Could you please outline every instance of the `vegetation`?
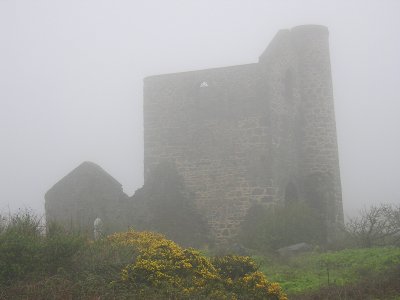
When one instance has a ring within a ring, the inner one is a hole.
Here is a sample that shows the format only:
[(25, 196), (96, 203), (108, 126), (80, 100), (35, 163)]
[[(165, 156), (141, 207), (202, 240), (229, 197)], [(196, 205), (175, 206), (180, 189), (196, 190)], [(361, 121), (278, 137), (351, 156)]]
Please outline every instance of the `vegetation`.
[(73, 257), (83, 245), (83, 238), (78, 235), (73, 235), (69, 234), (63, 229), (51, 223), (46, 237), (43, 236), (39, 219), (29, 212), (21, 212), (9, 218), (6, 223), (4, 220), (0, 235), (0, 282), (6, 284), (24, 278), (33, 273), (51, 274), (60, 268), (67, 268), (71, 263)]
[(278, 206), (271, 208), (267, 208), (262, 205), (255, 205), (250, 208), (243, 223), (239, 239), (240, 243), (249, 248), (261, 251), (269, 251), (293, 244), (303, 242), (307, 242), (313, 244), (323, 244), (325, 240), (323, 221), (320, 215), (306, 204), (300, 203), (292, 203), (285, 206)]
[(138, 254), (134, 262), (127, 265), (121, 270), (121, 279), (113, 284), (123, 288), (143, 298), (160, 297), (167, 299), (174, 298), (199, 298), (224, 299), (275, 299), (284, 300), (286, 297), (278, 284), (269, 282), (263, 273), (259, 272), (254, 261), (248, 257), (233, 256), (210, 259), (204, 256), (198, 251), (191, 248), (187, 249), (182, 248), (173, 242), (156, 233), (128, 231), (128, 232), (114, 234), (108, 238), (110, 242), (118, 245), (131, 246)]
[(96, 299), (100, 297), (106, 299), (264, 299), (283, 300), (287, 299), (279, 284), (267, 280), (254, 261), (250, 257), (232, 256), (208, 258), (193, 248), (183, 248), (159, 233), (130, 231), (117, 233), (98, 241), (91, 241), (77, 234), (67, 232), (53, 223), (45, 235), (40, 229), (40, 222), (29, 214), (19, 214), (8, 221), (2, 228), (0, 235), (1, 240), (0, 255), (0, 299)]
[(389, 245), (400, 245), (400, 206), (382, 204), (377, 206), (372, 206), (368, 209), (364, 209), (360, 212), (359, 216), (351, 219), (349, 221), (346, 225), (346, 232), (349, 240), (354, 246), (363, 247), (386, 246)]
[[(400, 207), (384, 204), (363, 210), (358, 217), (349, 220), (345, 227), (341, 236), (333, 245), (327, 245), (324, 238), (325, 234), (323, 219), (319, 213), (305, 204), (292, 202), (283, 207), (275, 207), (267, 209), (260, 205), (252, 206), (242, 226), (242, 230), (239, 239), (243, 245), (262, 255), (255, 258), (262, 266), (261, 270), (271, 279), (280, 283), (291, 299), (392, 299), (393, 295), (400, 295), (398, 284), (400, 276)], [(306, 242), (313, 245), (314, 252), (293, 257), (278, 257), (275, 251), (278, 248), (301, 242)], [(321, 252), (329, 247), (340, 250), (328, 252)]]
[[(399, 207), (383, 205), (366, 210), (358, 217), (349, 221), (341, 245), (348, 248), (337, 251), (324, 252), (317, 246), (321, 233), (311, 219), (298, 216), (314, 213), (308, 207), (297, 204), (290, 204), (284, 209), (275, 209), (275, 216), (260, 207), (252, 208), (247, 219), (244, 224), (241, 238), (254, 248), (253, 253), (263, 253), (253, 257), (233, 255), (207, 256), (192, 248), (184, 248), (156, 232), (131, 230), (110, 235), (97, 241), (93, 241), (78, 233), (68, 231), (53, 222), (45, 230), (40, 219), (28, 212), (21, 212), (9, 218), (0, 218), (0, 299), (110, 299), (274, 299), (283, 300), (287, 298), (283, 290), (288, 294), (290, 299), (393, 299), (400, 294), (400, 251), (398, 237)], [(273, 250), (281, 246), (306, 240), (315, 244), (313, 252), (286, 258), (278, 256)], [(185, 238), (189, 238), (191, 233), (185, 232)], [(248, 229), (248, 236), (242, 234)]]
[(142, 230), (156, 231), (164, 234), (169, 238), (186, 247), (199, 247), (210, 243), (208, 226), (202, 215), (197, 209), (194, 202), (185, 192), (183, 185), (183, 179), (178, 174), (174, 165), (167, 163), (160, 163), (153, 171), (150, 175), (143, 188), (135, 192), (136, 206), (132, 212), (137, 214), (132, 216), (133, 223), (133, 227)]
[(388, 247), (384, 248), (354, 249), (348, 249), (334, 252), (305, 254), (300, 256), (286, 259), (281, 259), (277, 262), (271, 259), (257, 257), (257, 261), (262, 262), (261, 270), (272, 280), (280, 282), (285, 291), (292, 295), (315, 291), (321, 288), (331, 286), (344, 286), (357, 283), (372, 277), (385, 277), (387, 273), (394, 268), (400, 266), (400, 248), (394, 247)]

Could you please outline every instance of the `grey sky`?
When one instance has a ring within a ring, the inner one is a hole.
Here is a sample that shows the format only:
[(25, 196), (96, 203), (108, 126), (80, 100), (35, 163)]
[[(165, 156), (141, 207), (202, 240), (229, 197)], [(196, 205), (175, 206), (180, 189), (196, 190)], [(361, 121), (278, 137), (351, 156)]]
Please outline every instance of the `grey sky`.
[(125, 191), (131, 195), (143, 183), (142, 80), (144, 76), (255, 62), (279, 29), (310, 23), (326, 25), (330, 31), (331, 56), (345, 213), (349, 214), (365, 205), (375, 202), (387, 202), (400, 203), (400, 1), (393, 0), (367, 1), (297, 1), (170, 0), (166, 1), (102, 0), (28, 0), (22, 1), (0, 0), (0, 211), (22, 207), (31, 207), (43, 213), (44, 194), (51, 186), (84, 160), (96, 162), (123, 184)]

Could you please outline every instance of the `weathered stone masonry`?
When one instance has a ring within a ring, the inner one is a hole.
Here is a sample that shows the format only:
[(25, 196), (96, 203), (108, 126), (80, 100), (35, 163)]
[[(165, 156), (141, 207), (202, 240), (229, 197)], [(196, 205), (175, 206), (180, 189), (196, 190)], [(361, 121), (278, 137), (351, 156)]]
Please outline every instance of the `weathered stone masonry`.
[(312, 25), (305, 25), (288, 30), (281, 30), (261, 56), (258, 63), (229, 67), (148, 77), (144, 82), (144, 170), (145, 182), (152, 169), (162, 161), (172, 161), (184, 179), (186, 188), (190, 190), (195, 198), (198, 208), (203, 211), (216, 238), (225, 239), (234, 236), (249, 207), (254, 203), (263, 203), (269, 205), (295, 199), (309, 200), (328, 209), (327, 219), (328, 229), (343, 223), (343, 214), (330, 65), (327, 27)]
[(258, 63), (244, 65), (149, 77), (144, 80), (144, 166), (145, 186), (130, 197), (123, 193), (122, 186), (101, 168), (93, 163), (85, 162), (71, 172), (52, 187), (45, 195), (46, 219), (87, 230), (92, 230), (94, 220), (99, 217), (104, 221), (108, 231), (122, 230), (132, 225), (141, 227), (149, 216), (149, 209), (146, 205), (146, 194), (153, 171), (161, 162), (172, 162), (183, 179), (185, 192), (189, 197), (193, 197), (198, 208), (207, 220), (217, 241), (226, 241), (235, 236), (249, 208), (256, 203), (271, 206), (296, 201), (307, 202), (317, 209), (326, 220), (326, 233), (328, 239), (343, 222), (343, 213), (329, 53), (328, 30), (324, 26), (306, 25), (289, 30), (281, 30), (260, 57)]

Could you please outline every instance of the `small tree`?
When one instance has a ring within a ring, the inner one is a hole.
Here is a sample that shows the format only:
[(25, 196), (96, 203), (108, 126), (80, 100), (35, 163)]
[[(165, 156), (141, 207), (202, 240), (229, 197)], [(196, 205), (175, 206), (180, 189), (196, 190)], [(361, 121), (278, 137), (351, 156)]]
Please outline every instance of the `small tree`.
[(368, 247), (390, 245), (400, 245), (400, 206), (398, 205), (381, 204), (377, 206), (373, 205), (368, 209), (362, 209), (358, 217), (350, 219), (346, 225), (346, 230), (352, 240), (360, 247)]

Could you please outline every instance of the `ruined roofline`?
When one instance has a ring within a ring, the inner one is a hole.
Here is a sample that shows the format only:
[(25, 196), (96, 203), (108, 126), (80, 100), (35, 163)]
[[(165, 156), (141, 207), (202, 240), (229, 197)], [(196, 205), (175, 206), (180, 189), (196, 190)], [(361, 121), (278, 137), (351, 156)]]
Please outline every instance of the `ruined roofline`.
[(271, 59), (278, 55), (281, 50), (282, 45), (285, 44), (290, 47), (293, 47), (292, 41), (293, 37), (297, 36), (301, 37), (305, 35), (329, 35), (329, 31), (327, 27), (322, 25), (308, 24), (296, 26), (290, 29), (282, 29), (278, 31), (266, 48), (259, 57), (259, 62), (267, 62)]
[(316, 24), (306, 24), (302, 25), (296, 26), (290, 29), (291, 32), (294, 33), (303, 32), (307, 32), (320, 33), (329, 34), (329, 31), (327, 26)]
[(96, 173), (94, 174), (100, 174), (104, 177), (118, 185), (122, 188), (122, 184), (120, 183), (100, 166), (92, 162), (88, 161), (85, 161), (79, 165), (62, 178), (57, 182), (46, 192), (45, 196), (50, 193), (59, 186), (63, 184), (63, 182), (74, 176), (74, 175), (78, 173), (86, 170), (93, 171)]
[(258, 62), (252, 63), (229, 66), (204, 69), (170, 73), (160, 74), (147, 76), (143, 79), (145, 83), (154, 79), (158, 79), (190, 74), (197, 73), (217, 71), (230, 70), (236, 68), (249, 68), (258, 66), (260, 62), (264, 61), (278, 48), (280, 44), (288, 41), (293, 35), (314, 34), (329, 34), (328, 28), (322, 25), (308, 24), (296, 26), (290, 29), (282, 29), (275, 35), (266, 48), (259, 57)]
[(148, 76), (143, 79), (145, 82), (150, 81), (154, 79), (164, 78), (178, 76), (184, 76), (188, 74), (201, 73), (205, 73), (214, 71), (218, 71), (231, 70), (237, 68), (237, 69), (248, 68), (252, 68), (258, 66), (258, 65), (257, 61), (256, 63), (252, 63), (236, 65), (231, 66), (219, 67), (205, 69), (195, 70), (180, 72), (168, 73), (164, 74), (152, 75)]

